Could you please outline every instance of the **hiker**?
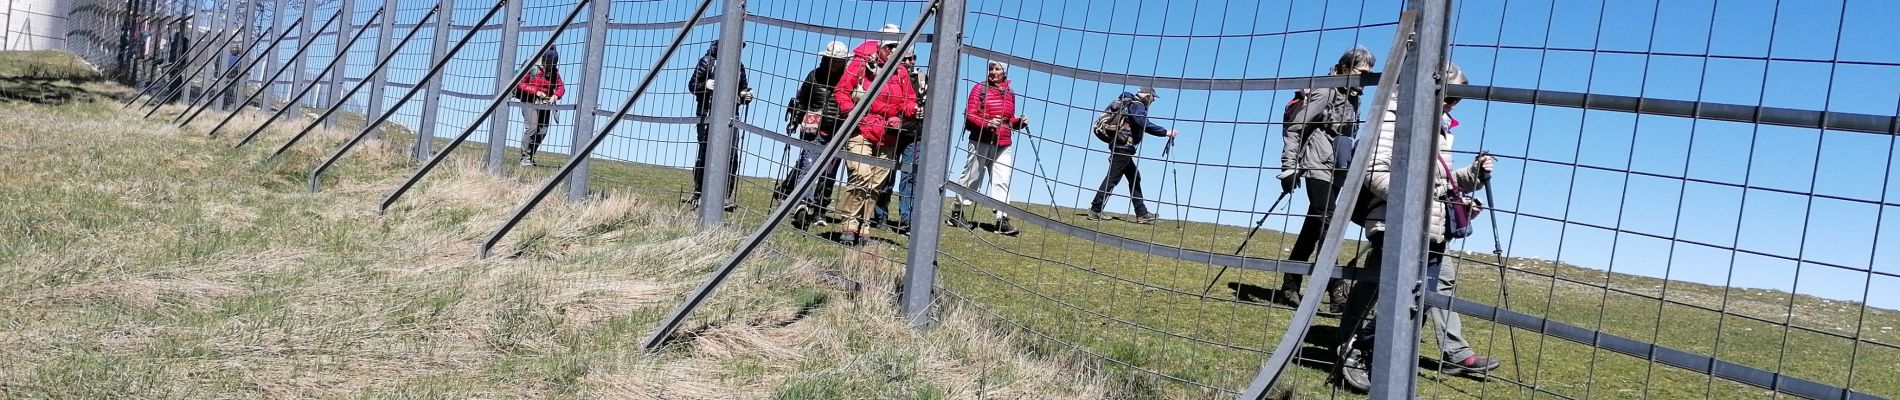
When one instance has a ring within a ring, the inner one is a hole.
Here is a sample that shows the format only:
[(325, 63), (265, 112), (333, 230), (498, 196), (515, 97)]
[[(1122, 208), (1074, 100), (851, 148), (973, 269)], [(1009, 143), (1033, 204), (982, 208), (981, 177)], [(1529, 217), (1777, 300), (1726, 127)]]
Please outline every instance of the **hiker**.
[(1109, 194), (1126, 177), (1135, 218), (1134, 223), (1149, 224), (1158, 219), (1158, 215), (1148, 211), (1142, 198), (1141, 179), (1134, 157), (1144, 134), (1173, 138), (1179, 133), (1155, 124), (1148, 117), (1149, 106), (1159, 98), (1152, 87), (1142, 87), (1135, 93), (1122, 92), (1116, 101), (1110, 106), (1111, 114), (1119, 114), (1118, 129), (1109, 143), (1110, 154), (1108, 171), (1091, 203), (1087, 218), (1091, 220), (1104, 220), (1113, 218), (1102, 213)]
[[(900, 235), (907, 235), (909, 230), (909, 218), (911, 214), (911, 205), (914, 201), (916, 161), (916, 150), (921, 141), (924, 121), (922, 112), (926, 106), (928, 89), (927, 75), (917, 68), (915, 54), (907, 51), (899, 62), (902, 72), (907, 73), (913, 83), (919, 112), (916, 116), (905, 118), (896, 138), (898, 152), (897, 157), (897, 169), (891, 172), (891, 176), (880, 189), (877, 206), (875, 210), (875, 225), (887, 226)], [(895, 219), (890, 218), (889, 203), (895, 193), (899, 206)], [(896, 193), (891, 192), (895, 185)]]
[[(839, 129), (844, 117), (832, 92), (848, 65), (851, 55), (845, 44), (839, 41), (830, 41), (819, 54), (819, 63), (807, 75), (793, 98), (788, 102), (787, 116), (791, 129), (803, 140), (823, 145), (828, 144)], [(834, 160), (821, 167), (816, 177), (818, 181), (791, 216), (793, 227), (803, 230), (814, 224), (823, 225), (825, 210), (830, 206), (833, 188), (836, 183), (835, 174), (840, 164)], [(801, 151), (800, 157), (790, 172), (776, 187), (774, 199), (782, 199), (789, 195), (797, 182), (814, 164), (819, 151)]]
[[(717, 84), (714, 80), (717, 63), (718, 40), (714, 40), (705, 54), (698, 62), (688, 82), (688, 91), (694, 95), (696, 115), (699, 119), (697, 126), (698, 150), (694, 168), (694, 190), (692, 196), (685, 201), (698, 206), (705, 185), (706, 161), (711, 123), (708, 119), (712, 102), (713, 91)], [(725, 177), (728, 191), (723, 207), (728, 212), (737, 208), (732, 196), (736, 189), (734, 183), (739, 167), (739, 136), (736, 130), (732, 132), (731, 147), (734, 151), (729, 160), (729, 171)], [(739, 78), (739, 105), (749, 104), (753, 98), (753, 93), (743, 72), (745, 68), (741, 63)]]
[[(878, 69), (893, 64), (898, 42), (870, 40), (857, 47), (844, 75), (834, 90), (834, 96), (840, 107), (840, 111), (848, 114), (857, 107), (870, 107), (856, 128), (856, 134), (850, 135), (843, 147), (850, 153), (889, 160), (896, 149), (895, 128), (901, 128), (905, 118), (914, 118), (919, 115), (913, 82), (908, 74), (892, 73), (877, 97), (867, 98)], [(843, 244), (854, 245), (870, 238), (870, 231), (864, 229), (874, 213), (877, 190), (889, 176), (887, 170), (871, 164), (847, 161), (848, 182), (843, 203), (844, 220), (839, 239)], [(897, 26), (886, 24), (886, 33), (894, 33)]]
[[(1444, 295), (1453, 295), (1456, 281), (1456, 265), (1443, 257), (1449, 240), (1469, 235), (1470, 223), (1481, 204), (1462, 194), (1482, 190), (1494, 168), (1494, 161), (1489, 155), (1480, 155), (1471, 166), (1453, 171), (1450, 167), (1453, 138), (1450, 130), (1459, 124), (1448, 114), (1461, 99), (1446, 98), (1441, 110), (1444, 114), (1430, 175), (1433, 201), (1429, 208), (1429, 222), (1426, 230), (1429, 240), (1426, 262), (1425, 289)], [(1355, 223), (1365, 228), (1370, 249), (1365, 265), (1377, 266), (1381, 263), (1386, 200), (1391, 183), (1391, 165), (1396, 118), (1396, 96), (1384, 114), (1360, 201), (1351, 217)], [(1358, 390), (1369, 389), (1370, 375), (1365, 363), (1373, 338), (1369, 314), (1376, 292), (1374, 281), (1355, 282), (1347, 308), (1348, 314), (1341, 325), (1354, 336), (1338, 347), (1342, 368), (1338, 370), (1344, 382)], [(1463, 336), (1460, 316), (1448, 310), (1433, 307), (1426, 310), (1426, 316), (1434, 326), (1442, 359), (1441, 370), (1482, 373), (1496, 368), (1502, 364), (1495, 359), (1476, 354)], [(1448, 63), (1443, 73), (1445, 84), (1463, 84), (1468, 81), (1457, 66)]]
[[(217, 66), (214, 76), (235, 81), (239, 78), (238, 64), (241, 60), (238, 45), (230, 45), (221, 62)], [(222, 109), (231, 109), (235, 107), (238, 100), (236, 94), (235, 84), (227, 84), (222, 89), (219, 102), (223, 105)]]
[[(536, 59), (531, 61), (530, 70), (516, 86), (516, 98), (523, 102), (539, 105), (553, 104), (565, 95), (564, 82), (558, 68), (559, 57), (556, 49), (550, 47)], [(552, 110), (544, 107), (521, 107), (526, 128), (519, 157), (519, 165), (526, 167), (538, 166), (534, 158), (538, 148), (546, 136), (552, 115)]]
[[(964, 129), (969, 135), (970, 150), (965, 169), (956, 182), (960, 185), (976, 191), (978, 182), (988, 179), (988, 197), (1007, 203), (1012, 160), (1011, 141), (1012, 130), (1026, 128), (1028, 117), (1016, 113), (1016, 98), (1007, 75), (1008, 64), (993, 60), (988, 62), (985, 81), (973, 87), (967, 99)], [(951, 226), (973, 228), (976, 223), (965, 220), (963, 208), (975, 204), (967, 199), (958, 199), (947, 222)], [(1007, 214), (1001, 210), (995, 210), (996, 232), (1012, 236), (1021, 233), (1011, 225)], [(1131, 191), (1138, 187), (1135, 180), (1131, 180)]]
[[(1305, 195), (1308, 205), (1303, 221), (1287, 259), (1294, 261), (1310, 261), (1323, 236), (1338, 190), (1335, 184), (1335, 171), (1350, 165), (1352, 139), (1357, 131), (1358, 109), (1363, 87), (1350, 84), (1339, 88), (1316, 88), (1297, 92), (1283, 117), (1284, 147), (1281, 156), (1281, 172), (1277, 175), (1285, 196), (1305, 183)], [(1355, 47), (1342, 55), (1329, 72), (1333, 75), (1352, 75), (1370, 73), (1375, 60), (1373, 54), (1363, 47)], [(1283, 276), (1277, 301), (1291, 305), (1298, 304), (1304, 275), (1286, 272)], [(1346, 301), (1343, 280), (1335, 278), (1327, 283), (1327, 303), (1332, 314), (1340, 313)]]
[(178, 21), (177, 29), (173, 30), (171, 39), (166, 43), (169, 51), (168, 63), (165, 70), (168, 74), (169, 83), (174, 91), (182, 94), (176, 97), (180, 99), (197, 98), (189, 86), (188, 78), (184, 76), (184, 65), (189, 62), (190, 40), (188, 35), (190, 19), (185, 18)]

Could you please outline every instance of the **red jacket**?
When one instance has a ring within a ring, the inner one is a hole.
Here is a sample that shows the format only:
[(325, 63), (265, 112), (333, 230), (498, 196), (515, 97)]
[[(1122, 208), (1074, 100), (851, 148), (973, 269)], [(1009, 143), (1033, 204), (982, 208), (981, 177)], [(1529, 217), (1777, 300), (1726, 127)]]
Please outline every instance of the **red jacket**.
[(517, 89), (530, 95), (547, 94), (556, 99), (561, 98), (565, 93), (564, 83), (559, 73), (554, 74), (551, 81), (544, 75), (546, 71), (536, 66), (535, 69), (522, 79), (517, 85)]
[[(986, 143), (993, 142), (1000, 146), (1009, 146), (1011, 142), (1012, 128), (1018, 125), (1021, 121), (1017, 118), (1014, 93), (1010, 88), (1010, 82), (1006, 80), (992, 85), (986, 82), (975, 86), (969, 94), (966, 110), (966, 127), (970, 128), (971, 140)], [(992, 117), (1000, 117), (1005, 122), (1000, 126), (989, 126)]]
[[(914, 85), (909, 75), (904, 73), (893, 73), (877, 97), (868, 102), (870, 108), (858, 126), (859, 133), (874, 145), (882, 147), (894, 145), (896, 137), (886, 135), (886, 128), (897, 128), (902, 124), (891, 124), (891, 118), (913, 118), (919, 114)], [(833, 94), (839, 106), (840, 112), (847, 115), (861, 104), (853, 98), (853, 91), (863, 89), (866, 93), (877, 76), (871, 66), (876, 60), (879, 45), (879, 41), (867, 41), (855, 48), (853, 57), (847, 66), (844, 76), (840, 79)], [(884, 60), (888, 64), (893, 60)]]

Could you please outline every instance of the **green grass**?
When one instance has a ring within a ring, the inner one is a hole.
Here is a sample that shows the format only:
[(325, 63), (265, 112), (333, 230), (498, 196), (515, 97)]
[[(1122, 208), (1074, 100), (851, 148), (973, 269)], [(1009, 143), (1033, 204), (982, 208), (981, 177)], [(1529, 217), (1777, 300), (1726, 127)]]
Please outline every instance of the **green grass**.
[[(1008, 237), (976, 231), (948, 230), (943, 234), (940, 284), (1002, 317), (1114, 360), (1098, 366), (1121, 376), (1118, 390), (1144, 397), (1217, 397), (1214, 392), (1132, 371), (1138, 368), (1227, 389), (1243, 388), (1264, 358), (1284, 330), (1291, 311), (1238, 304), (1224, 282), (1241, 282), (1261, 287), (1278, 287), (1278, 275), (1230, 269), (1208, 302), (1195, 296), (1219, 268), (1120, 250), (1019, 223), (1023, 235)], [(1530, 259), (1512, 259), (1512, 310), (1840, 387), (1891, 398), (1900, 396), (1900, 377), (1885, 372), (1900, 362), (1900, 351), (1739, 318), (1743, 315), (1849, 336), (1869, 342), (1900, 344), (1900, 332), (1880, 328), (1900, 326), (1900, 312), (1865, 307), (1865, 323), (1856, 324), (1864, 308), (1858, 304), (1756, 289), (1734, 289), (1684, 282), (1668, 282), (1665, 297), (1662, 280)], [(1503, 383), (1422, 372), (1421, 397), (1522, 397), (1554, 394), (1571, 397), (1769, 397), (1766, 391), (1570, 342), (1519, 331), (1516, 358), (1503, 327), (1466, 316), (1466, 334), (1477, 350), (1507, 363), (1494, 376), (1535, 385), (1541, 393)], [(1152, 226), (1083, 220), (1079, 209), (1017, 203), (1017, 207), (1072, 224), (1112, 234), (1208, 252), (1227, 253), (1241, 242), (1247, 227), (1166, 221)], [(692, 189), (688, 170), (596, 161), (591, 184), (595, 190), (623, 190), (677, 198)], [(1459, 298), (1500, 305), (1498, 269), (1486, 262), (1462, 262)], [(728, 220), (735, 226), (755, 227), (769, 207), (769, 179), (742, 178), (738, 195), (742, 209)], [(774, 245), (801, 253), (843, 257), (850, 254), (810, 235), (783, 232), (774, 237)], [(1302, 395), (1336, 394), (1317, 363), (1294, 368), (1288, 379)], [(1248, 249), (1249, 256), (1283, 259), (1292, 236), (1264, 229)], [(1307, 342), (1307, 352), (1328, 343), (1338, 321), (1322, 318)], [(897, 246), (874, 246), (872, 251), (901, 261), (903, 237), (883, 232)], [(1696, 309), (1678, 303), (1723, 310), (1725, 293), (1730, 315)], [(1436, 358), (1435, 344), (1423, 343), (1421, 355)], [(1054, 343), (1049, 351), (1075, 353), (1063, 343)], [(1460, 254), (1472, 260), (1493, 260), (1489, 254)], [(513, 171), (533, 177), (552, 168)], [(1325, 353), (1304, 353), (1306, 358), (1331, 359)], [(474, 158), (482, 152), (471, 147), (460, 151)], [(1343, 253), (1355, 253), (1359, 243), (1349, 242)], [(987, 221), (986, 209), (969, 213)], [(1606, 291), (1604, 286), (1643, 296)]]

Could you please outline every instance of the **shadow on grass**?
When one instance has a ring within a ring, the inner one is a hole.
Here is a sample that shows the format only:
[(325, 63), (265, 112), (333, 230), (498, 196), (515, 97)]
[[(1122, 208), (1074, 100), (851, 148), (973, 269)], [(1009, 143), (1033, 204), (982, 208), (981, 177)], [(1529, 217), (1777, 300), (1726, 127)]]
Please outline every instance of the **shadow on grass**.
[(79, 80), (59, 78), (8, 77), (0, 79), (0, 101), (17, 101), (48, 105), (63, 105), (81, 102), (87, 102), (104, 97), (80, 85), (95, 81), (97, 79), (87, 79)]

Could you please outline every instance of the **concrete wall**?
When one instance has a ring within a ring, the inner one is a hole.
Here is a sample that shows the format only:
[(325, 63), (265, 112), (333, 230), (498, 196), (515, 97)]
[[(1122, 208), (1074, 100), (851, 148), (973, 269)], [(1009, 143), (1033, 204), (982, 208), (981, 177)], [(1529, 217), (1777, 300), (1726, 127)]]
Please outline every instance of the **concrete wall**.
[(40, 50), (67, 49), (68, 17), (72, 6), (70, 0), (0, 0), (0, 8), (4, 8), (5, 13), (0, 15), (0, 24), (4, 24), (4, 35), (0, 37), (0, 50)]

